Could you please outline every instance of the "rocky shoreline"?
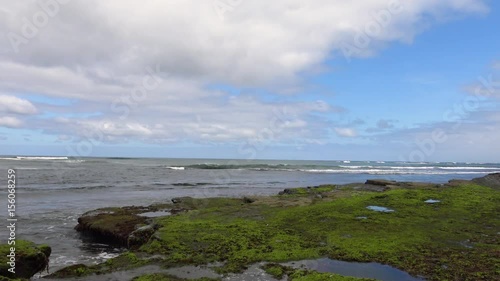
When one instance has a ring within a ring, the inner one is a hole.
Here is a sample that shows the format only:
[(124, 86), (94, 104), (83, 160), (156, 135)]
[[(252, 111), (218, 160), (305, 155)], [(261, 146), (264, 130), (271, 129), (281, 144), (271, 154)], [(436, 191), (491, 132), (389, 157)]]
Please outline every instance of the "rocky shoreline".
[[(437, 184), (376, 180), (344, 185), (331, 185), (286, 189), (276, 196), (262, 197), (194, 199), (189, 197), (175, 198), (171, 202), (143, 207), (104, 208), (88, 212), (81, 216), (75, 229), (88, 239), (127, 248), (124, 254), (99, 265), (75, 265), (60, 270), (43, 278), (68, 280), (88, 276), (88, 280), (101, 275), (154, 265), (164, 269), (186, 266), (211, 266), (212, 275), (190, 280), (221, 280), (226, 276), (240, 273), (257, 264), (270, 280), (374, 280), (343, 276), (329, 272), (319, 272), (306, 268), (300, 269), (287, 266), (283, 262), (325, 258), (345, 261), (374, 262), (389, 265), (426, 280), (500, 280), (500, 172), (469, 181), (453, 180), (446, 184)], [(31, 269), (15, 276), (4, 271), (5, 263), (0, 268), (0, 280), (23, 280), (47, 268), (51, 247), (44, 246), (38, 247), (26, 241), (26, 255), (20, 254), (18, 264), (31, 265)], [(131, 277), (125, 280), (187, 280), (160, 271)], [(36, 262), (21, 260), (29, 256), (37, 256)], [(4, 256), (5, 246), (0, 252)]]

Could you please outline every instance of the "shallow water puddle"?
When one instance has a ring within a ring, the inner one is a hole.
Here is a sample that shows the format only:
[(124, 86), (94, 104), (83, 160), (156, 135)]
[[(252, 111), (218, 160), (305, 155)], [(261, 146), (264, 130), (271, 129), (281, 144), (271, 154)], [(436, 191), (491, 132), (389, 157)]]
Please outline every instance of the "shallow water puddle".
[(221, 276), (213, 271), (210, 267), (204, 266), (184, 266), (180, 267), (167, 269), (164, 272), (169, 274), (180, 278), (191, 279), (197, 279), (205, 277), (208, 278), (220, 278)]
[(156, 217), (169, 216), (171, 215), (171, 212), (167, 210), (162, 210), (160, 211), (148, 212), (137, 214), (140, 216), (152, 218)]
[(286, 263), (285, 265), (297, 268), (302, 267), (324, 273), (331, 273), (362, 278), (370, 278), (385, 281), (421, 281), (425, 279), (416, 278), (405, 272), (390, 266), (377, 263), (367, 263), (349, 262), (334, 260), (326, 258), (313, 260), (308, 260)]
[(376, 206), (370, 206), (366, 207), (366, 208), (373, 211), (382, 212), (394, 212), (394, 210), (384, 207)]

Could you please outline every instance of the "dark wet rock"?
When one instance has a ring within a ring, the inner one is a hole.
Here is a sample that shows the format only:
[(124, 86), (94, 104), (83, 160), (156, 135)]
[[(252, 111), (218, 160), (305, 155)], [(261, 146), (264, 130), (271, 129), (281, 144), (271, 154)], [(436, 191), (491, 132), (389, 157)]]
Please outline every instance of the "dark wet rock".
[(99, 209), (87, 212), (78, 218), (78, 224), (74, 229), (82, 234), (82, 238), (88, 238), (95, 242), (131, 248), (139, 248), (142, 244), (146, 243), (153, 234), (159, 228), (153, 222), (155, 218), (178, 214), (190, 210), (191, 208), (184, 206), (187, 200), (194, 200), (188, 196), (179, 200), (183, 202), (177, 205), (165, 204), (152, 205), (147, 207), (132, 206), (112, 208), (107, 208)]
[(365, 182), (366, 185), (389, 186), (387, 185), (397, 185), (397, 182), (393, 181), (386, 180), (382, 179), (370, 179)]
[(294, 189), (290, 189), (289, 188), (285, 189), (283, 191), (279, 192), (279, 195), (290, 195), (298, 193), (298, 190)]
[(254, 199), (247, 197), (243, 197), (243, 199), (242, 199), (245, 204), (249, 204), (255, 202), (255, 199)]
[[(48, 270), (49, 262), (49, 258), (51, 254), (51, 248), (47, 245), (37, 245), (31, 242), (22, 240), (17, 240), (15, 245), (10, 246), (6, 244), (0, 246), (0, 278), (3, 276), (9, 278), (30, 278), (36, 274), (45, 270)], [(10, 248), (15, 246), (15, 273), (10, 272), (11, 265), (9, 265), (10, 259), (7, 255), (10, 255)]]
[[(130, 207), (126, 208), (116, 208), (113, 212), (93, 211), (86, 213), (78, 219), (78, 224), (75, 229), (95, 241), (114, 245), (127, 246), (129, 235), (141, 226), (148, 225), (149, 219), (138, 215), (138, 210)], [(145, 211), (141, 209), (140, 212)]]
[(127, 247), (133, 249), (138, 248), (147, 242), (148, 242), (150, 238), (159, 227), (158, 225), (154, 224), (150, 225), (143, 226), (138, 228), (134, 231), (128, 236)]
[(500, 173), (495, 173), (487, 175), (486, 176), (478, 178), (475, 178), (471, 181), (473, 182), (480, 185), (489, 187), (497, 189), (500, 189)]

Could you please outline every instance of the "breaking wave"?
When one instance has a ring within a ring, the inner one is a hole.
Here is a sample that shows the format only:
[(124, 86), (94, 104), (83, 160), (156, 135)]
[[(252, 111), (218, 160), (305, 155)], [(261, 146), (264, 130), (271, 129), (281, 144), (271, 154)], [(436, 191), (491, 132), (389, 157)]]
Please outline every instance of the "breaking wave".
[(326, 173), (351, 174), (398, 175), (417, 174), (425, 175), (468, 174), (485, 174), (495, 172), (500, 172), (500, 167), (463, 166), (441, 166), (437, 165), (433, 166), (428, 163), (417, 164), (413, 166), (407, 164), (400, 166), (393, 162), (391, 165), (344, 165), (332, 165), (328, 166), (316, 165), (303, 165), (281, 164), (222, 164), (206, 163), (181, 166), (168, 166), (167, 169), (176, 170), (227, 170), (225, 169), (240, 170), (267, 171), (289, 171), (313, 173)]

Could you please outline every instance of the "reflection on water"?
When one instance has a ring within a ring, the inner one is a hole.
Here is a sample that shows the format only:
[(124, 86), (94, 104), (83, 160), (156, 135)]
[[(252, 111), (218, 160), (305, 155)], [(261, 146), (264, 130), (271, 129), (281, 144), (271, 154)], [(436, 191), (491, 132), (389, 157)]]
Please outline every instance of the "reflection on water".
[(331, 273), (362, 278), (370, 278), (385, 281), (421, 281), (425, 279), (413, 277), (409, 274), (405, 272), (390, 266), (377, 263), (369, 263), (349, 262), (334, 260), (326, 258), (313, 260), (307, 260), (287, 263), (286, 265), (297, 267), (303, 267), (323, 273)]

